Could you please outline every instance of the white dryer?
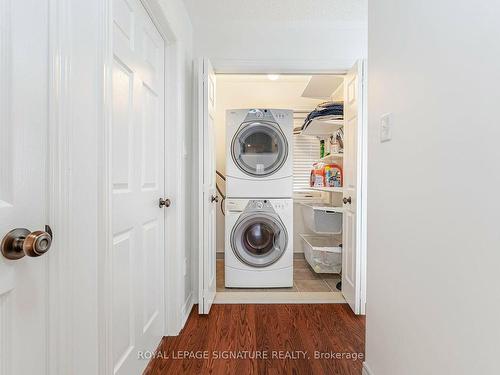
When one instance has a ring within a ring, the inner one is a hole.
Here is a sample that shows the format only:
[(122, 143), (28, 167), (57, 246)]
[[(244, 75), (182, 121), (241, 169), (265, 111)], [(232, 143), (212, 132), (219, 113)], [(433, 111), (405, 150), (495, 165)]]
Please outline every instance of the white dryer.
[(242, 109), (226, 111), (226, 195), (230, 198), (292, 198), (293, 170), (292, 146), (293, 142), (293, 111), (276, 109)]
[(227, 199), (225, 221), (226, 225), (225, 246), (225, 286), (239, 288), (256, 288), (293, 287), (293, 199)]

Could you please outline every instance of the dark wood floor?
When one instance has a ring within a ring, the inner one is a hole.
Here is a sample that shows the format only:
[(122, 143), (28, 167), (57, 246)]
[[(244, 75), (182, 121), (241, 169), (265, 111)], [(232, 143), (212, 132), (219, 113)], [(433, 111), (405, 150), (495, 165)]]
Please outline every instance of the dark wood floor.
[[(199, 316), (195, 306), (184, 329), (179, 336), (164, 338), (158, 349), (157, 357), (151, 361), (144, 374), (150, 375), (167, 374), (311, 374), (361, 374), (363, 358), (359, 358), (359, 352), (364, 354), (364, 344), (365, 328), (364, 317), (355, 316), (346, 304), (268, 305), (241, 305), (213, 305), (209, 316)], [(318, 353), (343, 353), (344, 359), (315, 359)], [(240, 358), (226, 359), (220, 358), (229, 354)], [(263, 359), (244, 358), (260, 354)], [(281, 359), (276, 357), (293, 355), (295, 357)], [(353, 354), (358, 355), (358, 360), (352, 360)], [(181, 358), (196, 355), (201, 358)]]

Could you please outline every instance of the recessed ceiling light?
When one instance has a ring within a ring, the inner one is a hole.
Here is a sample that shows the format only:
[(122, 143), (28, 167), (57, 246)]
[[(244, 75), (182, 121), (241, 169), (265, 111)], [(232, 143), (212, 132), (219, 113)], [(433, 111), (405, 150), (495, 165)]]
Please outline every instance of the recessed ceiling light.
[(267, 76), (269, 80), (274, 81), (278, 80), (280, 77), (280, 75), (278, 74), (268, 74)]

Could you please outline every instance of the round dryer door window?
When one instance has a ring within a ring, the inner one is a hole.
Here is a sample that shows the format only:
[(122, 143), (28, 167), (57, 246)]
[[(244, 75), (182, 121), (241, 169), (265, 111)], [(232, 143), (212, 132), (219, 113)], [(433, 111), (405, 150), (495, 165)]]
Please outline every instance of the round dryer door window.
[(269, 122), (253, 122), (242, 125), (233, 139), (231, 150), (233, 160), (240, 170), (252, 177), (263, 177), (271, 175), (281, 168), (285, 162), (288, 155), (288, 144), (286, 138), (277, 124)]
[(260, 213), (242, 215), (234, 227), (231, 234), (231, 246), (236, 256), (243, 262), (248, 265), (256, 267), (266, 267), (278, 261), (286, 250), (287, 242), (287, 233), (281, 221), (276, 215)]

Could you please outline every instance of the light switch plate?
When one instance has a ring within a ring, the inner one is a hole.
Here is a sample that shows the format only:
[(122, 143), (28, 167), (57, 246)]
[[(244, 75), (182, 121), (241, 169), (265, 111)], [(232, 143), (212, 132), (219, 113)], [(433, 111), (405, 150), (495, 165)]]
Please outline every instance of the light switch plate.
[(392, 135), (393, 117), (392, 113), (389, 113), (382, 115), (380, 119), (380, 142), (387, 142), (391, 140), (392, 139)]

